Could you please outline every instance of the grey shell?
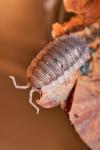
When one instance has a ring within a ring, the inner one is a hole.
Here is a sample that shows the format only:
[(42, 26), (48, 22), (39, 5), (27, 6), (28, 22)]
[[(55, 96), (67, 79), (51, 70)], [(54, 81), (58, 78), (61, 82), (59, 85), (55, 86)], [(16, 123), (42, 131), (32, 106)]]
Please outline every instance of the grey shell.
[(63, 75), (65, 71), (66, 71), (76, 63), (83, 54), (87, 52), (87, 47), (86, 42), (82, 39), (76, 36), (70, 35), (71, 36), (66, 35), (62, 35), (64, 36), (59, 37), (53, 41), (48, 43), (46, 47), (40, 51), (40, 53), (33, 59), (31, 64), (28, 68), (27, 72), (28, 82), (30, 82), (32, 85), (33, 86), (38, 89), (41, 89), (43, 85), (47, 85), (48, 84), (52, 81), (57, 80), (57, 78)]

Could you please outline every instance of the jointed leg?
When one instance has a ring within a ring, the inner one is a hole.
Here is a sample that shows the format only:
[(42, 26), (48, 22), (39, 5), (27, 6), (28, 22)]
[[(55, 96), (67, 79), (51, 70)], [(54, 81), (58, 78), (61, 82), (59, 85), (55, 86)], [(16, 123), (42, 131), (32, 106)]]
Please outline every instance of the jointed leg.
[(15, 88), (20, 89), (26, 89), (30, 87), (30, 85), (26, 84), (28, 85), (23, 86), (17, 85), (16, 81), (14, 76), (9, 76), (9, 78), (11, 78)]
[(37, 115), (39, 112), (39, 107), (35, 105), (32, 101), (32, 97), (33, 93), (35, 90), (33, 89), (31, 89), (29, 98), (29, 102), (37, 111)]

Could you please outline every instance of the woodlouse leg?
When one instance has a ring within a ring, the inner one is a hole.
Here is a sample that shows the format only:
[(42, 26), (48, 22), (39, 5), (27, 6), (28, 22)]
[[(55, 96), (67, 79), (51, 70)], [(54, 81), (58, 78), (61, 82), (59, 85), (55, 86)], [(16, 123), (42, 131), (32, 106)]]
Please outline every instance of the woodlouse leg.
[(30, 91), (30, 92), (29, 96), (30, 94), (29, 99), (29, 103), (36, 109), (37, 113), (38, 116), (39, 111), (39, 107), (34, 104), (32, 100), (33, 91), (34, 93), (36, 91), (33, 87)]
[(18, 89), (26, 89), (30, 87), (30, 85), (28, 84), (24, 86), (17, 85), (16, 81), (14, 76), (9, 76), (10, 79), (11, 77), (14, 87)]

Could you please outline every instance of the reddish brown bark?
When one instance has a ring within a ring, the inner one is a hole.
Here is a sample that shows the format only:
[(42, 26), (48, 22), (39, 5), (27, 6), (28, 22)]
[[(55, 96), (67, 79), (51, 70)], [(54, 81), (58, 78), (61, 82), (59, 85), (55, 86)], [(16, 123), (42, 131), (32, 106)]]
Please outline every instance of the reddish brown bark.
[[(91, 149), (96, 150), (100, 150), (100, 23), (98, 22), (88, 27), (90, 28), (86, 28), (82, 31), (76, 32), (75, 34), (85, 38), (88, 44), (88, 46), (95, 50), (92, 54), (91, 52), (90, 70), (89, 74), (86, 76), (82, 76), (82, 75), (78, 78), (76, 87), (73, 94), (73, 100), (69, 100), (70, 102), (72, 101), (71, 105), (70, 105), (71, 109), (69, 111), (69, 115), (71, 122), (74, 126), (79, 135), (83, 140)], [(69, 102), (66, 105), (67, 110), (68, 108), (68, 104), (70, 104)], [(67, 112), (68, 114), (68, 109)]]
[(77, 15), (76, 16), (71, 18), (70, 21), (66, 22), (62, 24), (56, 23), (53, 24), (53, 28), (52, 33), (53, 37), (56, 37), (62, 35), (62, 34), (75, 31), (86, 26), (88, 26), (93, 23), (97, 21), (100, 17), (100, 1), (98, 0), (63, 0), (64, 2), (64, 4), (66, 12), (73, 12)]
[(75, 89), (73, 101), (71, 109), (69, 113), (70, 119), (76, 130), (80, 136), (91, 149), (96, 150), (100, 150), (100, 48), (94, 53), (94, 57), (92, 63), (92, 67), (93, 65), (92, 71), (89, 76), (83, 77), (82, 75), (80, 78), (77, 83), (76, 89)]

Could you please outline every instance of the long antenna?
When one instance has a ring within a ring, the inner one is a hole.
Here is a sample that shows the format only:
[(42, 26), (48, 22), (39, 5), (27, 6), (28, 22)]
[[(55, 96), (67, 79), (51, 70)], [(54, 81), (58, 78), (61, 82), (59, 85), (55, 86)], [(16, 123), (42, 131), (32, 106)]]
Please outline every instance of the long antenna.
[(24, 86), (17, 85), (16, 81), (14, 76), (9, 76), (10, 79), (11, 77), (14, 87), (18, 89), (26, 89), (30, 87), (30, 84), (28, 84)]

